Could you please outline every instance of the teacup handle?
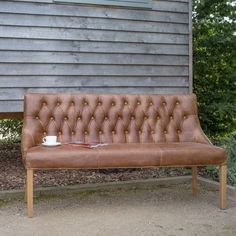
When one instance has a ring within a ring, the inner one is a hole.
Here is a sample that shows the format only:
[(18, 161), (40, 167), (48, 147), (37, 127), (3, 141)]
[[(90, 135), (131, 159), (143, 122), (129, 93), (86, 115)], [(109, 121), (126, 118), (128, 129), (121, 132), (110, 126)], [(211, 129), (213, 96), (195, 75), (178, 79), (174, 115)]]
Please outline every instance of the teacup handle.
[(46, 143), (46, 138), (45, 137), (42, 139), (43, 143)]

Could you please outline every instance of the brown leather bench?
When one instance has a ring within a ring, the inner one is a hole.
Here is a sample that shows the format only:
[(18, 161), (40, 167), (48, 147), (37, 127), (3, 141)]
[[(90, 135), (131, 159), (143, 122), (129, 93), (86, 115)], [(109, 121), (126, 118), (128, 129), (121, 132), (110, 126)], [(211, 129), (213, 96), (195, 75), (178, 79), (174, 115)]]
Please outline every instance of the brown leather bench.
[[(193, 194), (196, 194), (197, 166), (220, 165), (220, 209), (226, 209), (226, 175), (227, 169), (226, 165), (227, 157), (225, 150), (212, 145), (201, 129), (197, 113), (197, 103), (195, 94), (182, 95), (176, 94), (163, 95), (149, 94), (67, 94), (26, 94), (24, 102), (24, 123), (22, 133), (22, 151), (23, 161), (27, 170), (27, 182), (26, 187), (28, 211), (28, 216), (33, 217), (33, 171), (39, 169), (65, 169), (77, 168), (84, 169), (112, 168), (167, 167), (192, 167), (192, 186)], [(63, 145), (56, 147), (42, 147), (42, 138), (47, 135), (57, 135), (59, 141)], [(68, 145), (71, 141), (79, 141), (87, 143), (108, 143), (108, 145), (92, 149), (81, 148), (75, 145)]]

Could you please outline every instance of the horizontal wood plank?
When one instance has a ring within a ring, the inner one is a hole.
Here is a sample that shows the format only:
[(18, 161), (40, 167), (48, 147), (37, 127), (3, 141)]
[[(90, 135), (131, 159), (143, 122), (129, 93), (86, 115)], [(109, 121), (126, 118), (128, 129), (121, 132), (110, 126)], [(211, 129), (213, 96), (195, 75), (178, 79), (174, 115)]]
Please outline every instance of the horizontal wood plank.
[(99, 53), (93, 54), (95, 53), (73, 53), (51, 52), (24, 52), (18, 51), (20, 52), (10, 51), (0, 51), (0, 63), (49, 63), (82, 64), (99, 64), (122, 65), (174, 65), (188, 65), (188, 56), (181, 56), (153, 55), (133, 54), (135, 55), (129, 54), (121, 54), (115, 53), (111, 54)]
[(143, 75), (147, 76), (151, 75), (162, 76), (188, 76), (188, 66), (140, 66), (130, 65), (126, 66), (122, 65), (108, 65), (110, 66), (102, 65), (76, 65), (70, 64), (66, 65), (62, 64), (9, 64), (5, 63), (0, 65), (0, 75), (108, 75), (106, 76), (113, 75), (119, 75), (128, 76)]
[(11, 14), (0, 14), (0, 25), (7, 26), (28, 26), (58, 28), (58, 27), (63, 28), (85, 29), (108, 30), (122, 31), (135, 32), (155, 32), (153, 33), (163, 32), (167, 33), (188, 34), (188, 24), (167, 23), (161, 22), (151, 22), (148, 24), (144, 21), (135, 21), (125, 20), (109, 19), (109, 20), (102, 18), (87, 18), (75, 17), (49, 16), (33, 15)]
[(135, 42), (144, 43), (161, 43), (163, 42), (171, 44), (188, 44), (188, 35), (163, 33), (150, 33), (134, 32), (112, 31), (96, 30), (74, 29), (54, 28), (28, 27), (0, 26), (0, 37), (15, 38), (43, 39), (74, 40), (94, 41), (113, 42), (132, 42), (137, 43)]
[(120, 77), (116, 76), (59, 76), (0, 76), (0, 88), (16, 88), (14, 87), (28, 88), (33, 87), (40, 88), (55, 87), (53, 88), (62, 87), (91, 87), (124, 86), (131, 87), (135, 85), (135, 87), (154, 87), (158, 86), (163, 87), (188, 87), (188, 77), (180, 77), (174, 76), (170, 77), (144, 76), (138, 76), (130, 77), (124, 76)]
[(1, 6), (0, 11), (2, 13), (18, 13), (38, 15), (68, 16), (91, 17), (91, 18), (96, 17), (111, 19), (126, 19), (135, 20), (152, 21), (173, 22), (184, 23), (188, 23), (188, 11), (185, 6), (186, 13), (181, 8), (180, 11), (182, 12), (172, 12), (168, 7), (168, 11), (160, 11), (159, 6), (158, 7), (159, 2), (156, 3), (157, 7), (157, 11), (144, 10), (140, 11), (140, 10), (121, 8), (123, 9), (108, 7), (97, 7), (82, 5), (56, 4), (43, 4), (35, 3), (19, 2), (5, 1), (1, 0), (0, 3)]
[[(0, 105), (5, 100), (11, 101), (22, 100), (24, 95), (24, 94), (29, 93), (65, 93), (63, 92), (70, 93), (84, 92), (91, 93), (145, 93), (149, 94), (152, 93), (186, 93), (187, 88), (183, 87), (177, 87), (179, 88), (174, 87), (168, 88), (170, 87), (146, 87), (144, 88), (134, 87), (84, 87), (75, 87), (71, 88), (26, 88), (18, 89), (20, 88), (5, 89), (1, 89), (0, 87)], [(13, 94), (17, 95), (13, 98), (12, 94)], [(9, 112), (6, 109), (5, 112)]]
[(41, 52), (45, 51), (50, 52), (82, 52), (105, 53), (129, 53), (161, 55), (188, 55), (188, 45), (183, 45), (165, 44), (165, 41), (161, 44), (154, 44), (136, 43), (114, 42), (99, 42), (79, 41), (75, 41), (51, 40), (29, 39), (18, 39), (0, 38), (0, 50), (4, 50), (9, 51), (9, 50), (24, 51), (37, 51)]

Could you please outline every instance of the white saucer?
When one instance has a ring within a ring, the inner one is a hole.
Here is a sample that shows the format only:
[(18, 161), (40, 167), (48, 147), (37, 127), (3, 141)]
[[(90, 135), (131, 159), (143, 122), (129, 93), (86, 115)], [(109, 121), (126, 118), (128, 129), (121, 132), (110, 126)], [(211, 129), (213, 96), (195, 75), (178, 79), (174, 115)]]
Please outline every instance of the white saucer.
[(44, 146), (51, 147), (60, 146), (61, 144), (62, 143), (58, 142), (51, 144), (45, 142), (41, 144)]

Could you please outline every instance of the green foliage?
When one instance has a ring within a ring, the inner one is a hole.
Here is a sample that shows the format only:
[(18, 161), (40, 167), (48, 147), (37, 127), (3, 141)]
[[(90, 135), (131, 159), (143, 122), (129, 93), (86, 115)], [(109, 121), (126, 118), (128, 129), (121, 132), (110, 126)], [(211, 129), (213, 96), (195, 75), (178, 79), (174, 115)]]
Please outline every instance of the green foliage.
[(236, 129), (236, 34), (236, 8), (232, 1), (220, 0), (195, 0), (193, 5), (194, 9), (193, 18), (193, 57), (194, 91), (198, 97), (199, 107), (199, 114), (202, 126), (207, 135), (213, 138), (218, 138), (227, 135)]
[(0, 141), (2, 143), (15, 143), (20, 141), (20, 137), (22, 128), (23, 121), (20, 119), (3, 119), (5, 120), (0, 120), (0, 132), (1, 136)]

